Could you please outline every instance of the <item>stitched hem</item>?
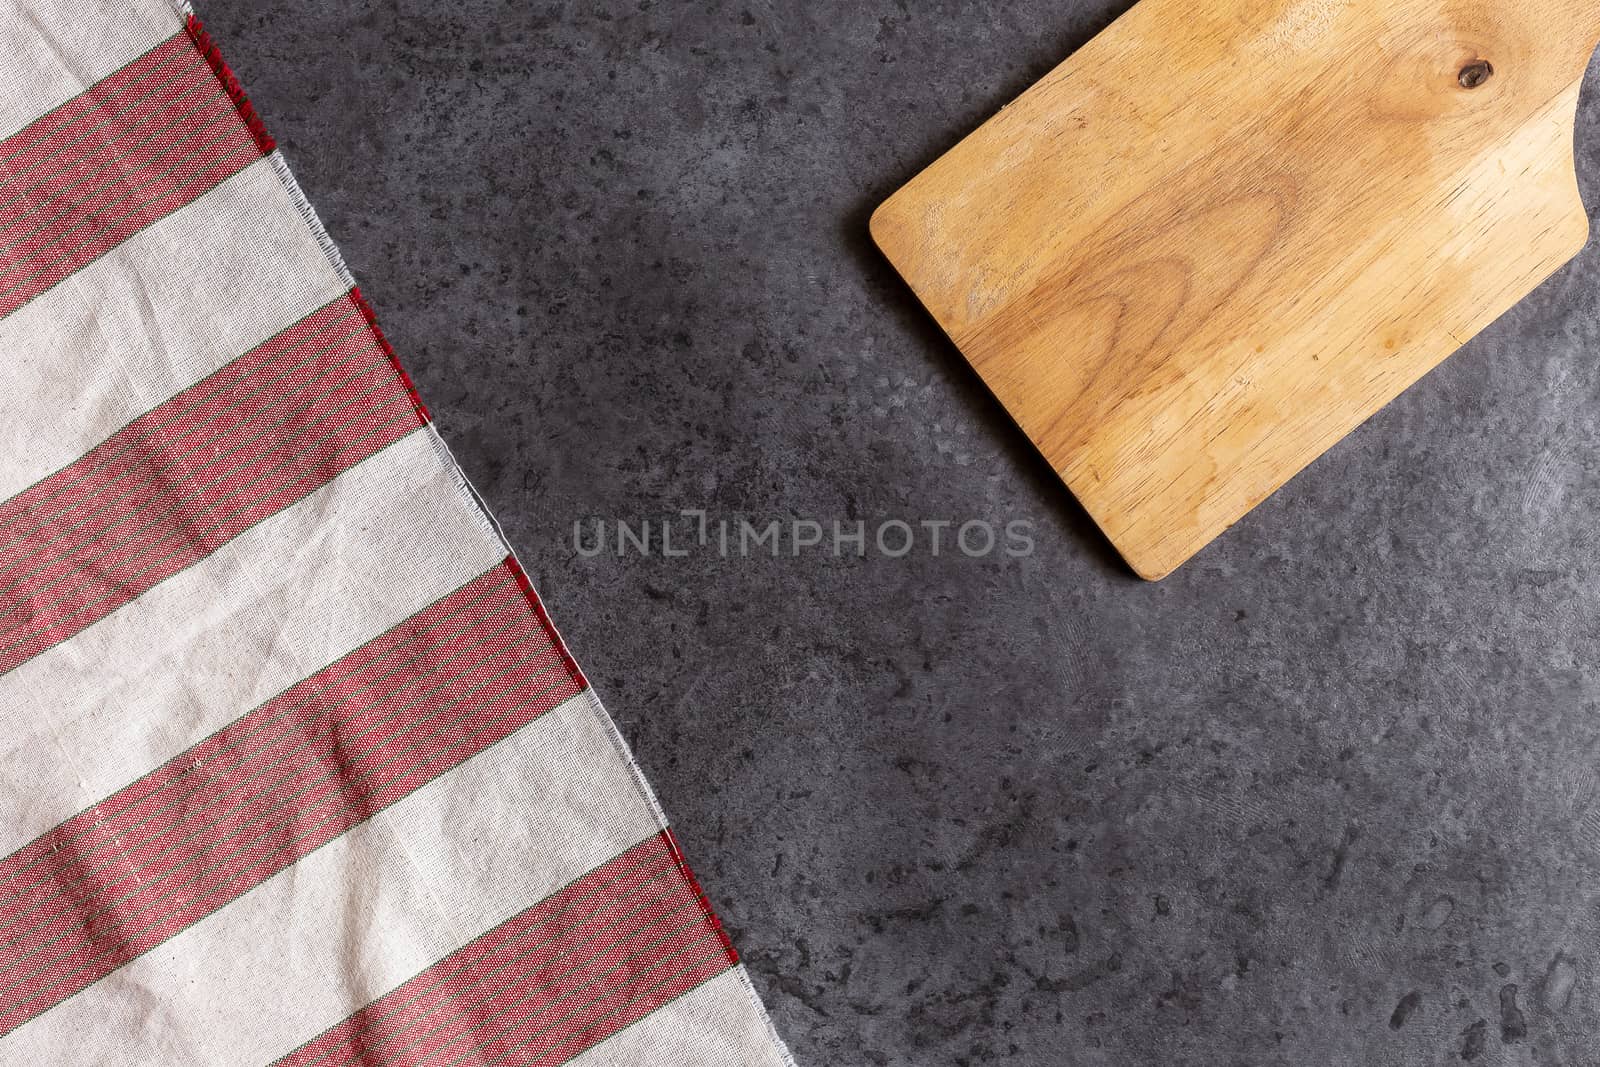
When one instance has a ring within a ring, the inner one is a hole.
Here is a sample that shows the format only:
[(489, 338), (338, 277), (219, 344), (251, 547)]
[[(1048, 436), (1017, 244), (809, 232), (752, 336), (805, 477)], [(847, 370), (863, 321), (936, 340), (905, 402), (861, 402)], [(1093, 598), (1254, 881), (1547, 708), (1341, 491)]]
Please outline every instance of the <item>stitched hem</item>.
[(402, 365), (397, 354), (378, 325), (375, 313), (357, 288), (352, 287), (350, 296), (363, 317), (380, 347), (389, 360), (419, 417), (420, 425), (427, 426), (432, 422), (429, 412), (421, 400), (412, 380)]
[(185, 29), (218, 78), (263, 155), (268, 155), (275, 149), (276, 145), (239, 83), (234, 73), (221, 56), (220, 51), (202, 25), (199, 19), (190, 12), (185, 19)]

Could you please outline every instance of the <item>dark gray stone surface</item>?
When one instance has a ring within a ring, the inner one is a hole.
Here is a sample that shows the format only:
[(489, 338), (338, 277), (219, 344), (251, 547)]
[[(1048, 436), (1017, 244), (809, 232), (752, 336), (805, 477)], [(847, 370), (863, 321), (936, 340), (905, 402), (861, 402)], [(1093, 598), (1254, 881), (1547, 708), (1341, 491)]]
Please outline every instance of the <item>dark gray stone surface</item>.
[[(873, 205), (1117, 14), (1121, 0), (985, 4), (904, 0), (547, 3), (208, 0), (201, 10), (342, 246), (465, 466), (504, 521), (577, 653), (628, 735), (802, 1064), (1243, 1065), (1595, 1064), (1600, 1061), (1600, 530), (1600, 248), (1595, 249), (1160, 586), (1130, 578), (867, 242)], [(1032, 520), (1038, 549), (1026, 560), (913, 553), (892, 559), (580, 558), (571, 547), (574, 520), (654, 518), (686, 507), (756, 517)], [(1579, 128), (1584, 189), (1600, 207), (1600, 109), (1591, 99)]]

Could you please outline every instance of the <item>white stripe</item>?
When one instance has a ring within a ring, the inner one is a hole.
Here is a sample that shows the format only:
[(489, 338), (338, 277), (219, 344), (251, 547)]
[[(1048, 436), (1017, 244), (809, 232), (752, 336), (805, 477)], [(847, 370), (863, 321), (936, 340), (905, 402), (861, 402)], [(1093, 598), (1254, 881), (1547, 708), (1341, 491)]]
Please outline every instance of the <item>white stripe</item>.
[(139, 234), (0, 322), (0, 354), (5, 360), (4, 387), (0, 393), (0, 500), (73, 462), (118, 429), (349, 289), (327, 260), (272, 163), (263, 159)]
[(214, 555), (169, 579), (99, 623), (0, 679), (0, 854), (6, 853), (171, 758), (200, 739), (487, 570), (505, 556), (503, 546), (458, 486), (431, 432), (421, 430), (345, 473), (309, 497), (240, 536)]
[(750, 986), (742, 966), (717, 977), (569, 1061), (566, 1067), (678, 1067), (689, 1064), (699, 1067), (795, 1067), (772, 1029)]
[(22, 1065), (80, 1063), (86, 1035), (118, 1035), (93, 1042), (96, 1067), (228, 1067), (272, 1062), (525, 908), (657, 832), (609, 738), (609, 724), (588, 694), (580, 694), (518, 733), (363, 824), (167, 943), (0, 1040), (0, 1063)]
[(0, 54), (6, 57), (0, 72), (0, 137), (8, 137), (62, 103), (70, 100), (183, 28), (176, 7), (165, 0), (0, 0)]

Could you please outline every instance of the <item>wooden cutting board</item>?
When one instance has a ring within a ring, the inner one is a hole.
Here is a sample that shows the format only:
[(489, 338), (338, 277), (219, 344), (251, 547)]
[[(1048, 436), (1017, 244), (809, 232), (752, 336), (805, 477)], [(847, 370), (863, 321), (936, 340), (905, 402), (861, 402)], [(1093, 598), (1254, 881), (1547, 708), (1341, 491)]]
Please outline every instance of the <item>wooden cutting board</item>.
[(1573, 137), (1580, 83), (1600, 36), (1600, 0), (1146, 0), (891, 198), (871, 219), (875, 240), (1137, 573), (1154, 580), (1170, 573), (1332, 445), (1516, 303), (1583, 248), (1589, 230), (1575, 175)]

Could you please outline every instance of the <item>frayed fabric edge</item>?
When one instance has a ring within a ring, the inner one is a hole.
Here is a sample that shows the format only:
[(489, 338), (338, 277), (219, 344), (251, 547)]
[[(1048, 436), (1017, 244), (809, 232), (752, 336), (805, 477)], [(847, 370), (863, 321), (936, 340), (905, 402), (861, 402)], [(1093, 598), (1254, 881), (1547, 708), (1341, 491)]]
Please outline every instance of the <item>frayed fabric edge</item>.
[(291, 201), (310, 231), (317, 244), (339, 277), (347, 288), (356, 288), (356, 282), (341, 254), (311, 203), (303, 191), (283, 156), (280, 149), (266, 157), (289, 196)]

